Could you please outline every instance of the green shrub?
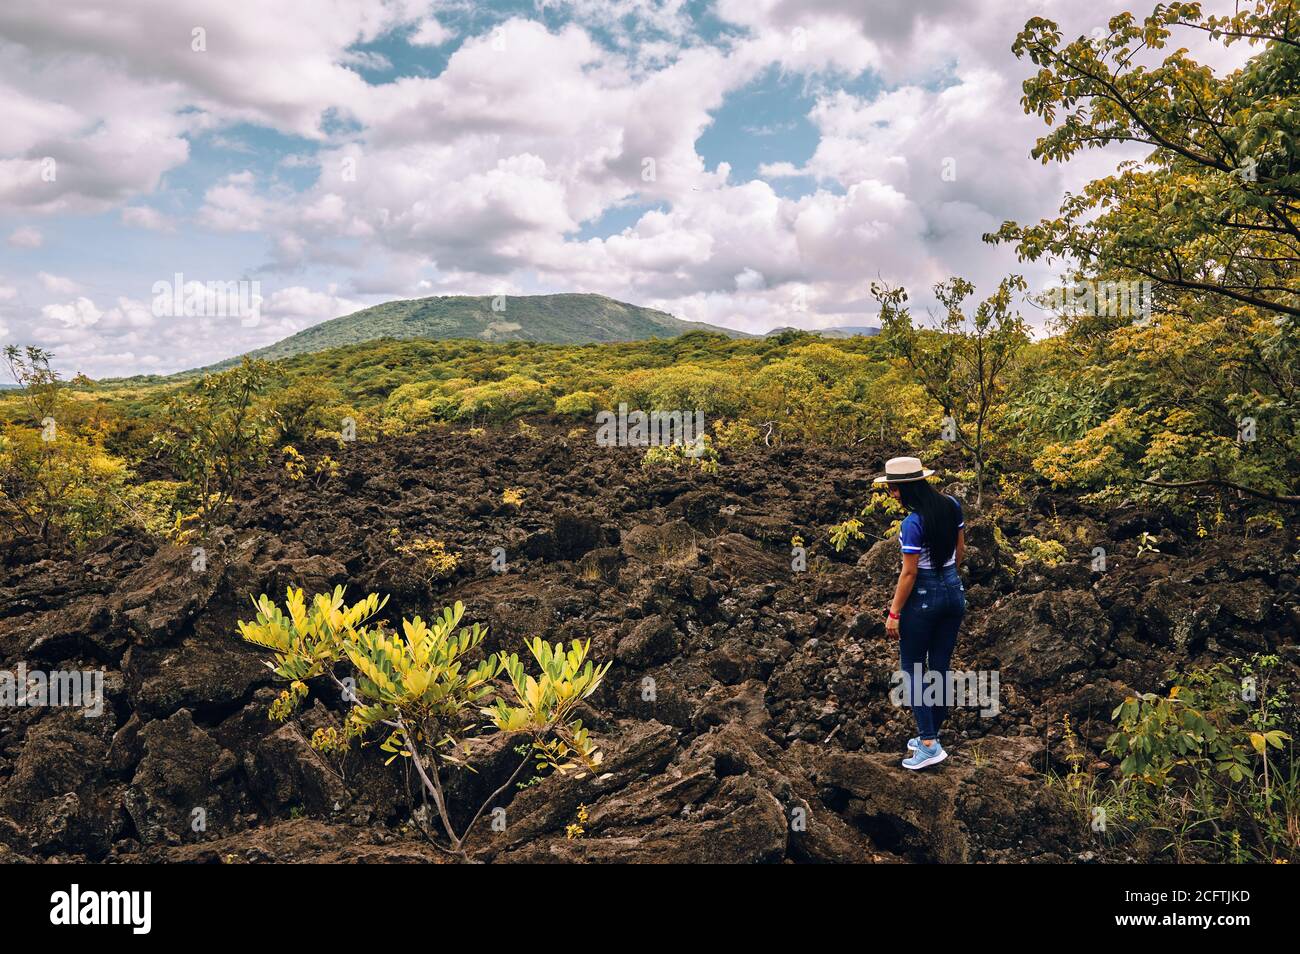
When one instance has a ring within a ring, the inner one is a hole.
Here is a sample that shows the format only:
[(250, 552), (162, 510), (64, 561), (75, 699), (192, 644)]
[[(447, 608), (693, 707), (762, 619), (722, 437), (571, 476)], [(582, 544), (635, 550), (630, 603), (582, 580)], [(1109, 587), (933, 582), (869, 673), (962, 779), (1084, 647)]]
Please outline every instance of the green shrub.
[(278, 426), (277, 441), (287, 443), (301, 441), (311, 437), (323, 430), (338, 430), (339, 418), (332, 416), (329, 411), (341, 401), (341, 395), (337, 388), (314, 380), (301, 379), (279, 390), (268, 401)]
[[(301, 589), (288, 588), (284, 611), (265, 595), (256, 601), (257, 619), (237, 624), (243, 639), (275, 653), (269, 665), (276, 677), (289, 684), (270, 709), (272, 719), (286, 720), (308, 694), (307, 682), (321, 677), (331, 681), (350, 705), (342, 733), (314, 733), (313, 743), (332, 752), (349, 746), (353, 740), (372, 734), (381, 736), (380, 750), (412, 767), (438, 815), (446, 850), (463, 855), (465, 841), (482, 812), (513, 784), (530, 761), (536, 769), (583, 775), (598, 770), (603, 757), (574, 711), (599, 687), (610, 665), (596, 666), (588, 658), (590, 643), (574, 640), (568, 649), (535, 638), (527, 645), (538, 671), (530, 676), (517, 654), (492, 654), (470, 663), (487, 632), (481, 625), (460, 626), (464, 608), (459, 602), (427, 622), (419, 617), (401, 620), (401, 633), (390, 632), (375, 617), (388, 601), (375, 593), (348, 607), (341, 587), (307, 601)], [(531, 744), (513, 775), (482, 804), (459, 833), (451, 821), (443, 780), (444, 767), (465, 764), (468, 737), (478, 729), (472, 717), (477, 711), (493, 731), (526, 736)], [(355, 676), (355, 686), (341, 680), (334, 669), (346, 661)], [(495, 681), (503, 674), (507, 677), (504, 690)]]
[(583, 390), (564, 395), (556, 400), (554, 408), (556, 413), (569, 416), (582, 416), (593, 415), (601, 404), (601, 397), (594, 392)]
[(68, 392), (48, 363), (52, 355), (40, 348), (7, 346), (2, 354), (19, 389), (13, 419), (0, 423), (0, 527), (10, 539), (27, 539), (49, 547), (81, 544), (113, 528), (124, 508), (122, 496), (129, 472), (126, 462), (105, 450), (106, 422), (88, 414), (68, 397)]
[(459, 419), (503, 421), (525, 414), (549, 411), (553, 405), (551, 393), (538, 381), (515, 373), (499, 381), (492, 381), (467, 388), (459, 392), (454, 414)]
[(862, 531), (862, 522), (855, 518), (851, 518), (838, 524), (832, 525), (829, 529), (829, 536), (836, 552), (842, 552), (850, 542), (865, 539), (865, 535)]
[(229, 504), (241, 477), (264, 459), (280, 426), (272, 406), (258, 400), (272, 385), (278, 374), (268, 362), (246, 358), (238, 367), (220, 373), (207, 375), (176, 393), (167, 404), (161, 429), (155, 440), (194, 488), (202, 521), (207, 524)]
[(1018, 567), (1038, 564), (1049, 567), (1055, 567), (1064, 563), (1068, 555), (1065, 546), (1057, 540), (1042, 540), (1030, 534), (1020, 539), (1014, 553), (1014, 561)]
[(648, 448), (642, 460), (642, 469), (646, 471), (665, 470), (678, 471), (691, 468), (697, 469), (706, 474), (714, 474), (718, 472), (720, 458), (707, 435), (701, 435), (689, 444), (678, 443), (652, 446)]
[(1283, 729), (1289, 693), (1271, 688), (1269, 674), (1280, 662), (1276, 656), (1257, 656), (1243, 665), (1240, 676), (1225, 662), (1168, 676), (1173, 684), (1165, 695), (1149, 692), (1130, 696), (1112, 712), (1118, 729), (1107, 741), (1107, 752), (1120, 759), (1121, 780), (1102, 796), (1122, 810), (1125, 822), (1166, 836), (1164, 848), (1181, 857), (1190, 852), (1234, 860), (1293, 860), (1300, 854), (1300, 771), (1290, 749), (1291, 736)]

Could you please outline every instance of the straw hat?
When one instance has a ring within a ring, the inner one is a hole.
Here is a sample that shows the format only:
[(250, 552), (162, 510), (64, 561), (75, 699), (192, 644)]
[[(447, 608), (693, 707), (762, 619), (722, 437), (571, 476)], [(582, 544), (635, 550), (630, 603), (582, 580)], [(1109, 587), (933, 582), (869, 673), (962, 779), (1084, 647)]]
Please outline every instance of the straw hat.
[(935, 471), (923, 468), (920, 459), (913, 457), (896, 457), (887, 461), (885, 465), (885, 475), (874, 479), (873, 484), (891, 484), (917, 481), (930, 477)]

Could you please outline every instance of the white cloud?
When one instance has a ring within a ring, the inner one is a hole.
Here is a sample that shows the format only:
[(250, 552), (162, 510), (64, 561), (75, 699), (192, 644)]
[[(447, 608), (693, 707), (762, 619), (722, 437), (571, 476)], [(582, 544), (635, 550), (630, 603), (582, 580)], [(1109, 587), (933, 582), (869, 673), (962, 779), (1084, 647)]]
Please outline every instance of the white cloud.
[(361, 302), (335, 295), (336, 288), (325, 291), (316, 291), (303, 286), (292, 286), (274, 291), (262, 307), (263, 316), (278, 322), (287, 322), (297, 326), (295, 330), (359, 310), (366, 306)]
[(68, 278), (42, 271), (37, 273), (38, 279), (47, 292), (58, 294), (70, 294), (76, 291), (78, 287), (76, 282)]
[(42, 314), (44, 318), (60, 322), (67, 328), (84, 329), (95, 325), (103, 315), (91, 300), (85, 297), (79, 297), (74, 301), (67, 304), (55, 304), (47, 305), (42, 308)]
[(427, 17), (418, 24), (417, 28), (411, 35), (409, 40), (413, 45), (434, 47), (441, 46), (456, 36), (455, 32), (445, 27), (435, 17)]
[(149, 206), (126, 206), (121, 213), (121, 220), (124, 225), (155, 231), (161, 231), (170, 232), (175, 231), (175, 226), (166, 216)]
[(272, 206), (270, 202), (258, 196), (253, 189), (254, 178), (251, 172), (245, 171), (227, 176), (222, 182), (207, 191), (197, 217), (199, 224), (221, 231), (236, 231), (255, 232), (263, 229)]
[(340, 60), (345, 64), (353, 68), (381, 71), (392, 69), (392, 62), (382, 54), (372, 51), (346, 51)]
[(12, 247), (31, 249), (39, 248), (43, 243), (43, 235), (38, 229), (31, 227), (19, 227), (8, 236), (7, 243)]

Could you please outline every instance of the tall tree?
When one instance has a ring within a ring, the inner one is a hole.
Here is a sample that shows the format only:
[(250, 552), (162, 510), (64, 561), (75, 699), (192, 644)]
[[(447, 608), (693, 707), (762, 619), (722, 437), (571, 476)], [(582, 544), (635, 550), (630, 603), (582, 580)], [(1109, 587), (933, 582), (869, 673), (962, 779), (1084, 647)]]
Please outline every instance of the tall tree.
[(1010, 276), (968, 316), (963, 303), (974, 293), (974, 285), (965, 279), (956, 277), (934, 286), (934, 294), (943, 307), (931, 330), (913, 324), (906, 290), (873, 283), (872, 292), (880, 306), (882, 333), (890, 351), (905, 361), (926, 393), (942, 408), (950, 434), (946, 436), (970, 454), (976, 474), (976, 505), (981, 502), (988, 456), (991, 415), (1006, 389), (1007, 373), (1015, 357), (1028, 340), (1025, 324), (1013, 305), (1013, 295), (1026, 289), (1021, 276)]
[[(1213, 486), (1276, 502), (1295, 503), (1296, 451), (1300, 446), (1300, 373), (1296, 346), (1300, 328), (1300, 172), (1295, 153), (1300, 121), (1300, 19), (1295, 0), (1255, 0), (1228, 17), (1206, 16), (1198, 3), (1159, 4), (1145, 19), (1126, 12), (1110, 19), (1105, 35), (1065, 40), (1057, 24), (1039, 17), (1029, 20), (1012, 48), (1039, 68), (1023, 85), (1023, 107), (1051, 127), (1031, 152), (1045, 163), (1066, 160), (1084, 150), (1137, 142), (1150, 151), (1064, 199), (1058, 216), (1028, 226), (1007, 222), (986, 240), (1015, 243), (1021, 259), (1059, 262), (1073, 279), (1093, 283), (1148, 281), (1154, 308), (1140, 312), (1087, 308), (1062, 315), (1067, 341), (1098, 369), (1091, 384), (1104, 420), (1081, 436), (1061, 432), (1038, 461), (1056, 480), (1130, 481), (1182, 490)], [(1227, 45), (1246, 41), (1258, 50), (1244, 67), (1221, 75), (1173, 45), (1174, 38), (1199, 36)]]
[[(1300, 18), (1294, 0), (1260, 0), (1242, 5), (1233, 17), (1204, 16), (1199, 3), (1159, 4), (1144, 20), (1126, 12), (1113, 17), (1103, 38), (1081, 37), (1065, 43), (1058, 25), (1044, 18), (1031, 18), (1012, 46), (1017, 56), (1029, 58), (1040, 70), (1023, 84), (1025, 112), (1038, 115), (1053, 129), (1039, 140), (1031, 154), (1045, 162), (1066, 160), (1084, 149), (1137, 142), (1152, 147), (1144, 161), (1121, 164), (1115, 175), (1093, 181), (1079, 195), (1066, 195), (1058, 216), (1026, 227), (1008, 221), (988, 240), (1016, 242), (1021, 259), (1067, 259), (1102, 278), (1124, 275), (1255, 307), (1284, 318), (1292, 329), (1300, 318), (1300, 170), (1295, 156), (1300, 123)], [(1245, 67), (1222, 77), (1178, 48), (1158, 59), (1176, 34), (1200, 32), (1221, 43), (1251, 42), (1262, 47)]]

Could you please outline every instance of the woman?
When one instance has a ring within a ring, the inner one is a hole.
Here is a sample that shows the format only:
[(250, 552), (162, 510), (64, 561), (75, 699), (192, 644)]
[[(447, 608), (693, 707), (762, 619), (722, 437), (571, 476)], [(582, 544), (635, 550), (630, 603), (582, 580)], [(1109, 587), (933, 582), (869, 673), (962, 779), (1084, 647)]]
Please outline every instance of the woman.
[[(948, 666), (965, 611), (964, 590), (957, 571), (964, 556), (964, 520), (960, 503), (955, 497), (939, 494), (927, 480), (935, 471), (924, 469), (916, 457), (900, 457), (887, 461), (884, 476), (875, 479), (909, 512), (901, 524), (899, 536), (903, 563), (886, 623), (887, 634), (900, 640), (900, 658), (906, 692), (916, 720), (918, 735), (906, 744), (911, 753), (901, 764), (914, 771), (934, 765), (948, 758), (939, 741), (939, 731), (947, 714), (946, 703), (951, 690)], [(925, 686), (938, 681), (941, 705), (927, 704)]]

